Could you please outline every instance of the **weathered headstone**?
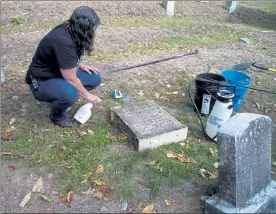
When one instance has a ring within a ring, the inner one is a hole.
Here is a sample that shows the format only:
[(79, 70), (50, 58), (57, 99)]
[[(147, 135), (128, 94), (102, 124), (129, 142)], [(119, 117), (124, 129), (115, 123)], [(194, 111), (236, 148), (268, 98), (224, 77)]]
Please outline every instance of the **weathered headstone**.
[(172, 16), (174, 15), (175, 3), (175, 1), (173, 1), (163, 0), (162, 3), (162, 4), (166, 11), (166, 14), (171, 17)]
[(218, 132), (219, 171), (219, 192), (206, 200), (206, 213), (276, 213), (276, 182), (271, 180), (271, 120), (268, 116), (246, 113), (242, 113), (234, 116), (220, 128)]
[(1, 75), (1, 83), (5, 82), (6, 79), (5, 76), (4, 72), (1, 66), (0, 65)]
[(226, 0), (226, 8), (230, 14), (232, 13), (236, 10), (237, 2), (238, 1)]
[(133, 144), (134, 148), (139, 151), (155, 148), (169, 143), (178, 142), (182, 141), (186, 139), (187, 135), (188, 128), (183, 125), (172, 116), (159, 106), (152, 101), (139, 102), (141, 103), (129, 104), (125, 105), (111, 108), (111, 121), (114, 126), (118, 129), (127, 134), (129, 143)]

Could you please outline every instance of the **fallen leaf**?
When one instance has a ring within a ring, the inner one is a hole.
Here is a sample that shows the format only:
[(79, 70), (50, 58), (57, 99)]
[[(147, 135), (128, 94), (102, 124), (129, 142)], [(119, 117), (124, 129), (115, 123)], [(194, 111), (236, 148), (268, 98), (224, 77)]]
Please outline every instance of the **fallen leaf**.
[(275, 166), (276, 166), (276, 162), (273, 162), (272, 165)]
[(2, 133), (1, 136), (1, 140), (5, 141), (9, 141), (15, 139), (14, 135), (12, 133), (6, 132), (4, 133)]
[(108, 197), (104, 197), (103, 199), (106, 201), (110, 201), (114, 198)]
[(97, 190), (97, 191), (93, 193), (93, 196), (100, 199), (103, 198), (103, 193), (101, 191)]
[(214, 168), (218, 169), (218, 162), (216, 162), (213, 164)]
[(154, 203), (151, 204), (145, 207), (142, 211), (142, 213), (146, 213), (144, 214), (149, 213), (153, 213), (154, 205)]
[(80, 184), (83, 184), (88, 182), (88, 178), (85, 178), (83, 181), (82, 180)]
[(185, 143), (180, 143), (180, 146), (183, 147), (187, 144)]
[(181, 161), (181, 162), (186, 163), (195, 163), (197, 162), (193, 159), (195, 158), (190, 157), (186, 157), (182, 154), (178, 154), (170, 150), (169, 150), (167, 154), (167, 157), (170, 158), (174, 158)]
[(67, 202), (70, 203), (71, 203), (75, 196), (73, 191), (69, 191), (71, 192), (68, 192), (67, 197)]
[(39, 177), (39, 178), (33, 187), (32, 191), (35, 192), (40, 192), (42, 190), (43, 186), (43, 181), (42, 177)]
[(167, 157), (170, 158), (176, 158), (177, 157), (177, 153), (176, 155), (173, 151), (169, 150), (167, 153)]
[(155, 93), (155, 96), (158, 100), (160, 98), (160, 94), (159, 93)]
[(215, 153), (213, 149), (211, 148), (209, 148), (210, 156), (213, 157), (214, 157)]
[(14, 126), (10, 126), (12, 127), (8, 127), (6, 130), (6, 133), (9, 133), (16, 129)]
[(16, 169), (16, 165), (14, 164), (8, 164), (8, 168), (10, 171), (14, 171)]
[(51, 202), (51, 201), (47, 196), (43, 195), (41, 197), (45, 200), (49, 202)]
[(164, 201), (167, 206), (174, 206), (175, 205), (173, 201), (165, 200)]
[(101, 164), (99, 165), (98, 166), (96, 170), (96, 174), (101, 174), (103, 170), (103, 165)]
[(109, 189), (108, 185), (101, 185), (99, 188), (99, 189), (103, 195), (103, 197), (107, 197), (110, 191), (110, 187)]
[(104, 182), (99, 180), (96, 180), (92, 182), (99, 186), (107, 184)]
[(138, 94), (140, 96), (144, 96), (144, 95), (143, 91), (139, 91)]
[(91, 177), (92, 177), (93, 172), (89, 172), (83, 175), (83, 176), (88, 178)]
[(12, 155), (12, 153), (10, 152), (0, 152), (2, 156), (3, 155)]
[(61, 195), (60, 194), (60, 198), (59, 196), (61, 202), (65, 204), (66, 202), (67, 204), (67, 196)]
[(15, 118), (11, 118), (10, 123), (9, 122), (10, 126), (14, 123), (16, 119)]
[(88, 130), (88, 134), (92, 136), (93, 134), (94, 136), (94, 132), (92, 130)]
[(206, 177), (212, 179), (212, 178), (216, 178), (215, 174), (211, 173), (208, 171), (204, 169), (200, 169), (199, 172), (200, 175), (205, 178)]
[(23, 208), (24, 208), (26, 204), (27, 204), (31, 197), (31, 192), (30, 192), (26, 195), (25, 196), (21, 202), (20, 202), (19, 206)]
[(154, 166), (156, 162), (157, 161), (154, 161), (147, 163), (146, 166)]
[(81, 137), (87, 134), (85, 131), (80, 131), (82, 130), (77, 129), (77, 132), (80, 137)]

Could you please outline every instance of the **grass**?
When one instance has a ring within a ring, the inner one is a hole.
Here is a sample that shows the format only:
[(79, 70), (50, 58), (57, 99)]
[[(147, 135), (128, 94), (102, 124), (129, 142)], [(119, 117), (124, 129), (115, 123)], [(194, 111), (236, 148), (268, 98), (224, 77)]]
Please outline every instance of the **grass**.
[(22, 16), (14, 16), (13, 18), (12, 16), (11, 22), (16, 25), (23, 24), (25, 22), (25, 18)]
[(109, 24), (107, 26), (109, 25), (113, 27), (152, 27), (161, 28), (174, 29), (174, 30), (186, 28), (194, 24), (193, 20), (178, 18), (164, 18), (156, 19), (136, 18), (116, 18), (118, 19), (111, 20)]

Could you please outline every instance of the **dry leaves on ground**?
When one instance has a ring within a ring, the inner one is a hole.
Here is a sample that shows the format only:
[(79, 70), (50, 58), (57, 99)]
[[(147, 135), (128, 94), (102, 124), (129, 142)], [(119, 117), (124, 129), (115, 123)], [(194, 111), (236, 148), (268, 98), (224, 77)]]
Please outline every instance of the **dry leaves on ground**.
[(8, 164), (8, 168), (10, 171), (14, 171), (16, 169), (16, 165), (14, 164)]
[(163, 172), (163, 170), (160, 166), (160, 162), (158, 165), (156, 162), (157, 161), (154, 161), (146, 163), (146, 166), (152, 167), (156, 169), (160, 170), (160, 172)]
[(160, 98), (160, 94), (159, 93), (155, 93), (155, 96), (158, 100)]
[(2, 155), (12, 155), (12, 152), (8, 152), (5, 151), (1, 152), (0, 153)]
[(11, 118), (10, 123), (9, 122), (10, 126), (14, 123), (16, 119), (15, 118)]
[(87, 134), (85, 131), (80, 131), (82, 130), (78, 129), (76, 130), (79, 137), (81, 137)]
[(67, 203), (71, 203), (72, 201), (75, 197), (75, 195), (73, 191), (71, 191), (66, 194), (68, 195), (60, 195), (60, 201), (65, 204)]
[(101, 164), (99, 165), (98, 166), (96, 170), (96, 174), (102, 174), (103, 170), (103, 165)]
[(218, 167), (218, 162), (216, 162), (213, 164), (214, 168), (218, 169), (219, 165)]
[(167, 207), (168, 206), (174, 206), (175, 204), (173, 201), (165, 200), (164, 201)]
[(47, 196), (43, 195), (42, 196), (41, 195), (42, 199), (47, 200), (45, 201), (51, 202), (51, 201)]
[(41, 192), (41, 191), (43, 188), (43, 181), (42, 177), (39, 177), (39, 178), (35, 184), (32, 189), (33, 192)]
[(23, 208), (24, 208), (26, 204), (27, 204), (31, 197), (31, 192), (30, 192), (26, 195), (25, 196), (21, 202), (20, 202), (19, 206)]
[(186, 157), (182, 154), (178, 154), (170, 150), (167, 152), (167, 157), (170, 158), (174, 158), (182, 162), (183, 163), (195, 163), (197, 162), (193, 159), (195, 158), (190, 157)]
[(145, 214), (149, 213), (153, 213), (154, 205), (154, 203), (151, 204), (145, 207), (142, 211), (143, 214), (145, 213)]
[(216, 178), (216, 175), (215, 174), (208, 171), (204, 169), (200, 169), (199, 172), (199, 173), (202, 177), (206, 178), (206, 177), (210, 179)]

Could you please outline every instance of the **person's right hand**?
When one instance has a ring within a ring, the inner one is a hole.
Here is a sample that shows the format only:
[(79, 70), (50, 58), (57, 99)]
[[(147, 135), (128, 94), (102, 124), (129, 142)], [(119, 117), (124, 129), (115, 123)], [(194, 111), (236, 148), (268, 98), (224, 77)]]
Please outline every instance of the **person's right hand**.
[(85, 98), (85, 99), (89, 101), (94, 105), (95, 105), (102, 101), (98, 96), (94, 95), (89, 93)]

